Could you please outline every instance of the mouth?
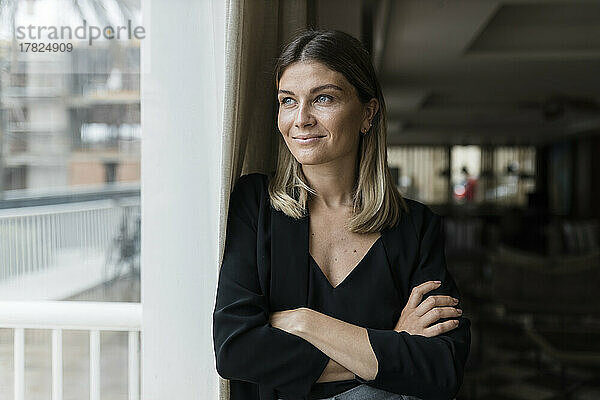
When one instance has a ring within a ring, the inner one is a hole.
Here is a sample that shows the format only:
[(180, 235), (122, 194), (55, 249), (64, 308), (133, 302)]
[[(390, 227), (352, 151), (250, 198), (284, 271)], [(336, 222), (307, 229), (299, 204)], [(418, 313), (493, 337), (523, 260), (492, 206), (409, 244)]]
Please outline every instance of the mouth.
[(293, 140), (299, 143), (301, 143), (305, 144), (317, 142), (319, 140), (325, 137), (326, 136), (309, 136), (301, 137), (303, 136), (298, 136), (296, 137), (292, 137)]

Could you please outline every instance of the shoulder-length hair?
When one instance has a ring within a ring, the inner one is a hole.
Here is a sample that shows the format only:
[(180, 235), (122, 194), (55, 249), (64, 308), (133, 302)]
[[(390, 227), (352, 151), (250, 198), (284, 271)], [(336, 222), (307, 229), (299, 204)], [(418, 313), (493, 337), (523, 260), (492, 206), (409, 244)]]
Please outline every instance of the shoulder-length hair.
[[(360, 136), (357, 164), (358, 173), (353, 189), (353, 215), (347, 223), (347, 228), (354, 233), (371, 233), (395, 226), (399, 222), (402, 209), (408, 213), (408, 207), (392, 180), (387, 163), (386, 134), (387, 127), (386, 116), (386, 109), (383, 95), (368, 53), (359, 40), (346, 33), (338, 31), (308, 30), (301, 33), (285, 47), (277, 61), (275, 71), (275, 85), (278, 90), (280, 78), (287, 67), (296, 62), (313, 61), (319, 62), (344, 75), (348, 82), (354, 86), (361, 102), (365, 104), (375, 97), (379, 103), (379, 108), (372, 121), (372, 127), (366, 135), (357, 132)], [(269, 184), (269, 196), (272, 207), (293, 218), (299, 219), (307, 215), (307, 201), (310, 194), (318, 194), (307, 183), (300, 164), (291, 153), (280, 135), (276, 171)]]

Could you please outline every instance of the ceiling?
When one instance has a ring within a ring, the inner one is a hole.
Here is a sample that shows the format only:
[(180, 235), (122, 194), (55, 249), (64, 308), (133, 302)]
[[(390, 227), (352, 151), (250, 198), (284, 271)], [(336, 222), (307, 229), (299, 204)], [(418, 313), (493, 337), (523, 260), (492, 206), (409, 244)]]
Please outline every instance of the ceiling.
[(322, 0), (317, 3), (317, 22), (320, 27), (344, 30), (357, 36), (372, 38), (373, 60), (383, 87), (389, 116), (389, 144), (533, 144), (551, 142), (574, 136), (600, 132), (600, 1), (580, 0), (530, 0), (508, 1), (476, 0), (415, 0), (345, 1), (343, 7), (335, 1)]

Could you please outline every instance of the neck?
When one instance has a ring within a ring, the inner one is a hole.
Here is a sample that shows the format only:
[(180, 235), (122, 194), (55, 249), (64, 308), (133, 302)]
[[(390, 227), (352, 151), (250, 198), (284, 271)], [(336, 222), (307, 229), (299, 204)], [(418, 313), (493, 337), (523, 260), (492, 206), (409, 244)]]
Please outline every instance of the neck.
[(357, 172), (355, 157), (344, 157), (324, 164), (312, 165), (303, 165), (302, 170), (309, 184), (317, 193), (317, 197), (311, 197), (311, 202), (315, 203), (320, 206), (328, 208), (351, 207), (353, 203), (352, 192)]

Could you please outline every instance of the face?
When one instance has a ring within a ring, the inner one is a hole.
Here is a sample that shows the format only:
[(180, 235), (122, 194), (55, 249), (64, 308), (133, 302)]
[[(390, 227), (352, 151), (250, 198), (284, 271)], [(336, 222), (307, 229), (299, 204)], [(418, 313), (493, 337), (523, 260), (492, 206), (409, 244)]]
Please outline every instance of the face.
[(341, 73), (332, 70), (320, 62), (297, 62), (287, 67), (280, 78), (278, 96), (279, 105), (278, 120), (278, 127), (291, 153), (303, 165), (314, 165), (327, 163), (346, 158), (355, 158), (357, 154), (361, 129), (368, 128), (375, 110), (372, 106), (374, 99), (370, 102), (371, 106), (362, 104), (359, 100), (355, 89)]

